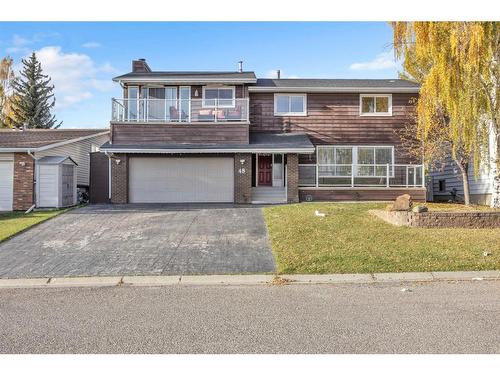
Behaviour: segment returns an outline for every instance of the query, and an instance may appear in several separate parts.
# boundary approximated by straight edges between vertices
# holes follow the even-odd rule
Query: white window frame
[[[233,108],[236,106],[235,87],[236,86],[203,86],[202,89],[202,108]],[[207,89],[231,89],[232,91],[232,104],[230,105],[220,105],[218,104],[214,106],[215,105],[207,105],[205,101],[206,100],[205,95],[205,90]],[[230,100],[228,99],[222,99],[225,100]],[[214,100],[212,99],[207,99],[210,100]]]
[[[359,103],[359,112],[360,116],[392,116],[392,94],[360,94]],[[374,99],[374,112],[370,112],[366,113],[362,112],[362,99],[366,97],[373,97]],[[376,98],[378,97],[384,97],[388,98],[388,112],[376,112]]]
[[[274,96],[274,116],[307,116],[307,94],[283,93],[275,93]],[[277,111],[277,99],[279,96],[298,97],[304,98],[303,99],[303,103],[304,111],[302,112],[291,112],[281,113]],[[289,108],[290,110],[290,105],[291,101],[289,101]]]

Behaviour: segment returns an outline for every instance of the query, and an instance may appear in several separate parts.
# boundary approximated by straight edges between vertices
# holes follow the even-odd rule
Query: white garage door
[[[233,202],[234,190],[233,158],[226,157],[200,158],[164,158],[160,157],[146,158],[129,158],[129,202],[134,203],[170,203],[193,202]]]
[[[11,211],[13,202],[13,167],[14,165],[12,160],[4,160],[0,159],[0,211]]]

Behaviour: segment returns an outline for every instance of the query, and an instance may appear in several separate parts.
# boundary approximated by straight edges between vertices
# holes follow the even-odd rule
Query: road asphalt
[[[179,285],[150,287],[120,286],[85,288],[54,288],[0,289],[0,353],[500,353],[500,281],[441,281],[356,284],[235,285]]]

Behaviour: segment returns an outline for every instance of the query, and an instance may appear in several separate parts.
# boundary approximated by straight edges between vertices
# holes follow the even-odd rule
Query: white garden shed
[[[56,208],[73,206],[77,204],[77,174],[76,170],[77,164],[70,156],[46,156],[36,160],[36,207],[56,207]]]

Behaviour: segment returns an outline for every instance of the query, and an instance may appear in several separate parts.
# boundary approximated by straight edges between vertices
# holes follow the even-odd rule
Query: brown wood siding
[[[204,124],[158,124],[143,123],[139,124],[111,124],[112,136],[112,143],[116,145],[150,144],[175,143],[192,143],[221,144],[249,144],[249,133],[247,124],[231,124],[227,123],[219,124],[210,123]]]
[[[345,189],[332,189],[328,190],[322,189],[299,189],[299,195],[300,201],[308,201],[307,196],[311,196],[313,201],[392,201],[398,196],[404,194],[409,194],[414,201],[425,202],[426,198],[426,191],[424,188],[420,189],[392,189],[359,189],[347,188]]]
[[[96,204],[97,203],[109,203],[109,159],[105,154],[98,152],[90,153],[90,178],[89,195],[90,203]]]
[[[392,116],[359,116],[359,93],[307,93],[307,116],[274,116],[274,93],[250,93],[250,131],[279,133],[288,131],[293,132],[304,132],[308,134],[313,144],[318,145],[324,144],[333,145],[395,145],[395,163],[402,163],[419,162],[410,158],[398,147],[401,143],[396,131],[411,121],[410,115],[413,109],[410,101],[414,94],[392,94]],[[302,156],[299,163],[314,162],[314,157]]]

